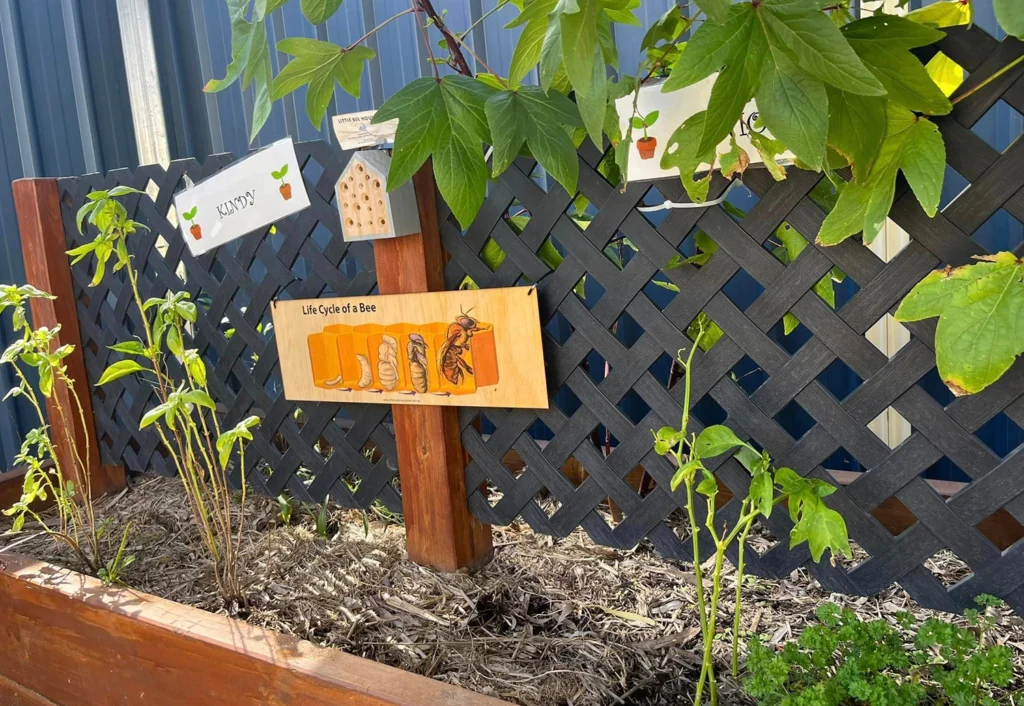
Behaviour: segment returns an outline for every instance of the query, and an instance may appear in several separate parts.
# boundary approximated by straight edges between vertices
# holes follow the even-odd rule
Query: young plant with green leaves
[[[0,314],[11,308],[15,339],[0,356],[0,363],[12,366],[18,384],[9,391],[4,399],[20,398],[27,401],[36,414],[40,426],[27,433],[14,463],[25,468],[22,496],[3,514],[13,517],[12,533],[23,531],[27,520],[32,520],[39,530],[72,550],[88,571],[96,575],[104,565],[103,528],[97,523],[92,495],[92,450],[87,437],[82,449],[74,435],[66,435],[65,444],[71,453],[63,458],[56,451],[51,424],[70,430],[73,418],[85,425],[85,414],[73,380],[69,377],[65,360],[75,350],[70,344],[56,345],[61,327],[33,329],[28,320],[27,306],[31,299],[52,299],[56,298],[30,285],[0,285]],[[56,526],[49,524],[36,510],[38,503],[53,500],[57,514]],[[48,401],[56,417],[48,421],[43,407]],[[28,378],[30,369],[38,376],[38,393]]]
[[[993,706],[1012,703],[1004,690],[1014,678],[1013,657],[1008,646],[990,644],[986,637],[996,622],[989,611],[997,610],[1002,602],[987,595],[977,599],[980,610],[967,610],[967,628],[934,617],[920,622],[910,613],[899,612],[894,624],[884,618],[863,622],[852,610],[829,603],[817,608],[818,623],[805,629],[797,640],[789,642],[779,652],[756,639],[750,643],[744,689],[763,706],[853,706],[860,705],[917,706],[925,704],[949,704],[959,706]]]
[[[703,660],[694,703],[701,704],[705,688],[710,688],[710,703],[718,704],[718,696],[711,646],[718,635],[718,616],[722,590],[722,575],[726,554],[733,545],[737,546],[736,585],[733,610],[732,649],[732,667],[734,675],[738,674],[738,648],[746,542],[755,521],[760,517],[769,518],[777,504],[786,502],[793,526],[790,536],[790,548],[806,543],[814,561],[819,561],[828,550],[834,563],[837,554],[852,558],[845,522],[840,514],[827,506],[823,500],[837,489],[823,480],[802,477],[790,468],[775,468],[767,451],[759,451],[739,438],[729,427],[722,425],[708,426],[698,434],[690,431],[691,380],[695,355],[706,332],[704,325],[699,325],[696,337],[685,359],[681,350],[677,361],[683,368],[684,401],[680,428],[664,427],[654,433],[655,451],[673,461],[677,468],[671,482],[672,492],[684,486],[696,584],[698,617],[703,639]],[[732,527],[716,520],[718,480],[705,463],[725,454],[735,454],[737,460],[751,472],[748,494],[741,499],[738,517]],[[714,552],[709,598],[703,564],[711,559],[702,556],[700,536],[705,530],[708,534]],[[703,523],[698,517],[698,505],[703,503]]]
[[[188,347],[190,329],[196,324],[198,311],[187,292],[168,292],[165,296],[143,300],[139,287],[139,275],[128,247],[128,238],[143,226],[132,220],[118,198],[143,192],[127,187],[116,187],[108,191],[93,191],[76,216],[80,232],[87,222],[99,231],[93,240],[68,252],[76,264],[89,257],[95,268],[92,285],[100,284],[111,265],[112,277],[122,272],[127,281],[142,325],[142,337],[118,343],[110,348],[127,357],[108,366],[96,384],[102,386],[130,375],[137,375],[145,388],[152,388],[158,402],[139,420],[140,429],[155,429],[183,484],[195,522],[212,563],[218,588],[226,601],[245,601],[238,573],[239,548],[245,519],[246,482],[244,476],[246,443],[253,439],[251,430],[260,423],[259,417],[249,417],[230,429],[222,429],[216,405],[209,392],[207,368],[197,349]],[[228,473],[236,457],[241,474],[241,504],[237,524],[234,517]]]

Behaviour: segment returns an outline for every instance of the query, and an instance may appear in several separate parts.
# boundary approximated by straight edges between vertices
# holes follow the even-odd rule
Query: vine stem
[[[489,17],[507,5],[512,0],[500,0],[492,9],[484,13],[480,18],[475,21],[465,30],[457,36],[463,37],[467,36],[469,33],[483,22]]]
[[[386,26],[393,21],[403,16],[416,12],[415,8],[409,8],[390,17],[376,26],[343,50],[346,52],[350,51]]]
[[[955,105],[979,91],[1024,61],[1024,54],[1023,54],[997,71],[977,85],[951,101],[951,105]]]
[[[427,15],[445,38],[452,56],[452,60],[456,63],[455,69],[464,75],[470,77],[474,76],[473,72],[461,51],[457,37],[448,28],[439,14],[433,7],[431,0],[413,0],[416,7]],[[428,40],[428,51],[430,51]],[[482,65],[487,66],[481,62]]]
[[[739,670],[738,649],[739,641],[739,633],[741,624],[742,592],[742,585],[745,569],[745,547],[748,534],[755,518],[752,515],[745,525],[739,539],[734,615],[732,654],[732,673],[734,678],[738,678]]]

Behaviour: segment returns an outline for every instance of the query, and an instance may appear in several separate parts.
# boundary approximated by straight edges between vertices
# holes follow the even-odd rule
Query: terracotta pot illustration
[[[290,200],[292,196],[292,186],[289,184],[284,184],[279,187],[280,192],[285,200]]]
[[[657,139],[649,136],[638,140],[636,144],[641,159],[646,160],[653,159],[657,145]]]
[[[201,240],[202,236],[201,228],[199,224],[194,224],[190,226],[190,231],[195,240]]]

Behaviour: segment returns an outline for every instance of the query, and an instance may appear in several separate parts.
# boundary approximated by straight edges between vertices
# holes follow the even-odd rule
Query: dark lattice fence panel
[[[175,161],[167,168],[152,166],[59,180],[59,188],[69,249],[94,237],[94,231],[79,236],[74,217],[90,191],[124,184],[149,193],[123,199],[131,217],[149,227],[130,237],[142,298],[163,297],[170,291],[187,291],[198,305],[199,315],[189,345],[198,349],[208,365],[210,390],[220,407],[222,425],[232,426],[253,413],[264,419],[246,457],[246,478],[259,491],[273,497],[286,490],[303,502],[321,502],[329,496],[347,507],[368,507],[378,498],[391,510],[400,511],[395,443],[387,405],[292,404],[283,397],[278,355],[271,323],[271,303],[276,297],[305,298],[370,294],[377,287],[371,244],[345,244],[333,198],[334,185],[350,155],[319,141],[295,146],[312,207],[276,224],[276,232],[254,233],[198,258],[192,256],[174,224],[173,194],[185,186],[185,177],[197,182],[232,163],[231,155],[214,155],[201,164],[194,160]],[[138,419],[158,401],[154,387],[132,375],[94,390],[94,407],[104,461],[124,464],[129,470],[174,474],[174,468],[153,431],[138,431]],[[97,287],[89,287],[94,270],[84,262],[72,268],[88,375],[94,383],[108,365],[122,357],[108,347],[144,332],[124,273],[108,274]]]
[[[829,591],[871,595],[897,581],[926,607],[961,610],[979,593],[993,593],[1024,612],[1024,539],[1000,550],[977,526],[998,512],[1003,523],[1024,523],[1024,447],[999,457],[974,432],[1000,414],[1024,427],[1024,364],[981,394],[942,404],[926,389],[935,367],[933,320],[907,326],[914,338],[890,359],[864,337],[926,273],[939,266],[965,264],[986,250],[971,237],[1000,208],[1024,222],[1024,138],[999,153],[970,129],[1000,100],[1024,113],[1024,66],[1020,66],[957,105],[953,113],[937,121],[947,142],[951,180],[961,176],[970,185],[933,220],[925,215],[904,183],[899,183],[892,219],[910,234],[911,244],[886,263],[855,239],[830,249],[813,245],[826,212],[811,197],[820,176],[793,168],[784,182],[774,183],[765,170],[749,170],[744,181],[753,205],[742,217],[719,206],[648,216],[637,205],[686,199],[678,180],[631,185],[623,194],[607,182],[598,167],[602,157],[589,142],[580,151],[580,191],[591,203],[592,222],[576,222],[572,195],[542,177],[533,162],[521,160],[494,184],[479,217],[464,234],[450,215],[443,224],[442,239],[452,258],[445,273],[450,289],[471,278],[482,288],[538,282],[551,404],[549,411],[462,410],[471,508],[482,521],[506,525],[521,516],[536,531],[563,537],[579,526],[599,543],[626,549],[646,539],[665,556],[687,559],[691,555],[681,516],[685,491],[670,492],[671,465],[653,452],[651,430],[680,422],[684,386],[669,371],[668,360],[692,344],[685,331],[702,311],[724,330],[724,337],[697,359],[693,384],[696,418],[690,430],[724,420],[742,437],[768,449],[779,465],[830,481],[823,463],[840,450],[869,470],[828,500],[844,516],[859,550],[856,562],[837,566],[811,563],[807,548],[788,549],[788,514],[776,512],[762,527],[779,542],[746,562],[759,575],[781,577],[804,565]],[[939,48],[971,73],[963,92],[1024,52],[1024,45],[1013,39],[997,42],[977,28],[952,30]],[[944,458],[960,468],[971,481],[946,500],[921,475]],[[855,283],[853,296],[834,311],[812,288],[834,266]],[[867,425],[890,407],[912,424],[911,437],[891,449]],[[785,220],[812,244],[786,266],[771,253],[772,234]],[[911,511],[917,522],[896,537],[872,513],[891,497]],[[666,267],[674,255],[691,255],[695,228],[708,234],[719,248],[704,266]],[[933,557],[948,550],[967,567],[955,585],[947,585],[927,567]],[[718,481],[744,497],[750,476],[735,460],[719,458]],[[781,319],[791,311],[810,333],[795,352],[782,345]],[[839,366],[858,384],[840,400],[821,382],[827,370]],[[741,305],[726,290],[741,276],[760,294]],[[795,436],[781,420],[798,408],[814,425]],[[754,390],[736,372],[752,362],[764,380]],[[719,513],[729,523],[737,517],[739,502],[733,498]],[[625,258],[610,255],[608,245],[628,238]],[[628,480],[640,467],[649,478],[639,489]],[[621,521],[609,521],[608,498],[621,510]],[[721,195],[727,183],[716,175],[710,197]],[[651,283],[655,278],[680,288],[675,295]],[[506,254],[495,270],[483,262],[494,264],[495,244]],[[551,245],[565,257],[552,271]],[[585,476],[565,471],[582,466]]]

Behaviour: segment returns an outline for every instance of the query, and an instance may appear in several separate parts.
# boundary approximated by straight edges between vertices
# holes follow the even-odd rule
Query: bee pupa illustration
[[[409,363],[410,378],[414,391],[422,394],[428,392],[427,345],[422,335],[418,333],[411,333],[407,346],[407,356]]]
[[[384,335],[378,347],[378,376],[381,386],[386,390],[390,391],[394,390],[398,382],[398,341],[390,335]]]
[[[359,365],[361,373],[357,385],[360,388],[365,388],[372,383],[372,370],[368,359],[364,356],[360,354],[356,354],[355,357]]]

